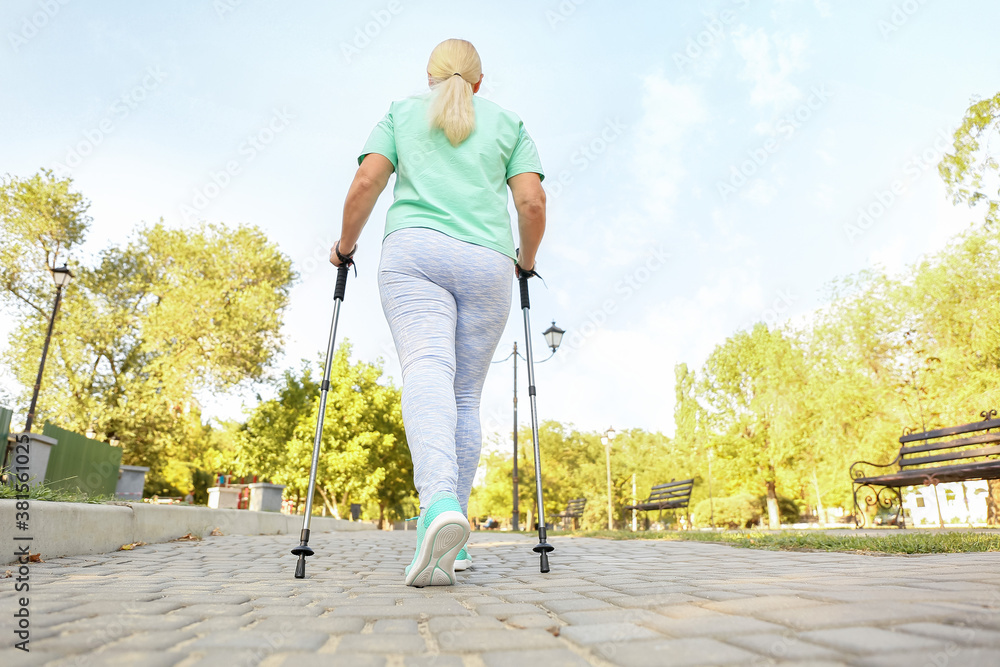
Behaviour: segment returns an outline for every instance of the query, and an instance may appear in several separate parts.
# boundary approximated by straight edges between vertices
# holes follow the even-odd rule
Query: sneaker
[[[455,571],[463,571],[471,568],[472,564],[471,558],[464,546],[458,553],[456,557],[454,567]]]
[[[420,587],[431,585],[453,585],[455,581],[455,559],[470,535],[470,526],[455,495],[441,492],[435,494],[418,522],[416,551],[411,564],[405,568],[405,585]]]

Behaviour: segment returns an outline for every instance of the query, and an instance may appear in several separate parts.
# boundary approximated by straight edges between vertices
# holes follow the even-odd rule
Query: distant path
[[[13,650],[14,579],[0,579],[0,665],[242,666],[549,667],[576,665],[708,665],[831,664],[959,667],[1000,664],[1000,553],[875,557],[836,553],[772,552],[693,542],[619,541],[555,537],[551,573],[540,575],[530,538],[502,533],[474,532],[471,551],[475,569],[459,575],[459,586],[415,589],[402,585],[402,568],[411,558],[415,532],[319,533],[310,540],[318,555],[309,560],[308,580],[294,580],[291,536],[227,536],[145,546],[108,555],[64,558],[31,565],[31,654]]]

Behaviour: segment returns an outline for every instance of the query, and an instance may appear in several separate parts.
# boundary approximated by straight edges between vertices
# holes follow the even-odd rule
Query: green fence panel
[[[0,449],[6,446],[7,441],[10,431],[10,425],[12,418],[13,412],[11,409],[0,407],[0,444]]]
[[[53,489],[78,490],[91,495],[113,495],[116,489],[122,455],[122,449],[46,423],[43,429],[43,435],[56,439],[59,443],[52,447],[45,478],[45,483]]]
[[[7,442],[10,431],[10,423],[14,412],[8,408],[0,407],[0,465],[6,464],[8,442]]]

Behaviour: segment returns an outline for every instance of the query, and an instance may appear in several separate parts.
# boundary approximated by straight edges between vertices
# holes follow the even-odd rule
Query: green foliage
[[[172,491],[189,491],[194,468],[210,469],[202,454],[209,430],[202,423],[196,396],[201,391],[221,391],[262,378],[281,345],[279,332],[294,276],[289,259],[255,227],[213,224],[185,230],[169,229],[162,222],[137,228],[129,242],[110,245],[94,256],[70,262],[76,277],[65,291],[53,336],[38,404],[38,421],[45,420],[80,433],[93,429],[99,440],[119,439],[124,450],[123,463],[150,466],[149,483]],[[34,383],[54,291],[47,269],[61,261],[83,241],[89,221],[86,202],[71,190],[72,181],[43,172],[29,179],[7,178],[0,189],[0,246],[19,261],[0,261],[4,300],[15,308],[17,322],[3,358],[25,390],[24,403]],[[187,469],[166,469],[169,461],[188,464]]]
[[[954,153],[945,155],[939,165],[939,172],[946,184],[955,204],[965,203],[971,207],[981,204],[985,205],[985,222],[991,226],[1000,221],[1000,191],[997,180],[998,165],[995,148],[991,151],[990,140],[1000,138],[1000,93],[990,98],[974,102],[968,109],[961,125],[954,133]]]
[[[711,526],[711,520],[714,509],[714,522],[716,527],[727,528],[748,528],[760,521],[762,506],[760,499],[748,493],[744,493],[729,497],[716,498],[712,500],[706,499],[695,505],[692,515],[692,520],[695,526],[704,527]]]
[[[350,503],[372,504],[378,511],[380,519],[403,519],[405,502],[416,496],[412,481],[412,469],[402,421],[399,390],[391,384],[382,384],[382,366],[361,362],[350,364],[350,345],[346,341],[338,349],[332,362],[331,381],[317,479],[321,496],[316,503],[326,502],[342,515],[347,515]],[[274,483],[286,485],[285,497],[306,495],[319,405],[319,384],[323,371],[304,362],[299,371],[285,371],[276,398],[259,404],[250,415],[237,441],[233,463],[234,473],[241,475],[260,475]]]
[[[550,522],[551,516],[563,512],[569,500],[582,496],[588,500],[581,523],[584,527],[607,526],[607,460],[605,448],[601,443],[601,433],[581,432],[553,421],[545,421],[539,428],[546,510]],[[623,525],[631,520],[631,512],[622,509],[632,502],[632,480],[634,474],[638,499],[646,498],[652,485],[690,476],[674,455],[671,441],[660,434],[634,429],[620,432],[613,441],[610,454],[613,516],[616,525]],[[474,489],[470,504],[470,515],[481,518],[491,516],[502,521],[512,516],[512,456],[510,452],[495,448],[483,457],[481,465],[485,466],[485,482]],[[534,525],[535,501],[534,457],[530,429],[524,428],[519,433],[519,501],[522,526]]]

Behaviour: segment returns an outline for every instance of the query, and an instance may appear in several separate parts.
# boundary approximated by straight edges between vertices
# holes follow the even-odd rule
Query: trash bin
[[[279,485],[268,483],[252,483],[248,485],[250,490],[249,509],[257,511],[281,512],[283,492],[285,485]]]
[[[359,521],[361,514],[361,505],[353,503],[350,506],[351,521]]]
[[[142,501],[145,477],[150,467],[120,465],[119,468],[119,474],[115,492],[115,499],[133,501],[137,502]]]

